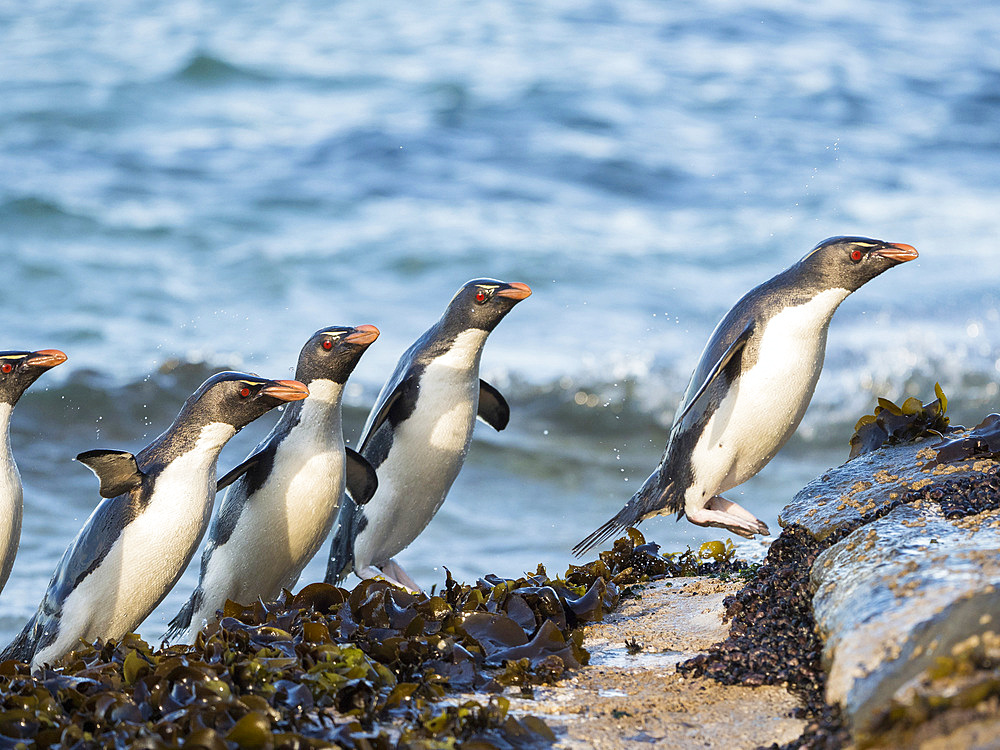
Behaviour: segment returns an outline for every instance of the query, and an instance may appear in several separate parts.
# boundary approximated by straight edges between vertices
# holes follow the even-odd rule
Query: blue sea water
[[[1000,213],[1000,6],[984,0],[955,4],[883,0],[817,4],[791,0],[471,2],[435,0],[409,5],[358,1],[42,1],[0,4],[0,272],[4,280],[2,348],[61,348],[70,360],[32,387],[14,413],[12,443],[25,485],[25,519],[20,554],[0,601],[0,640],[16,632],[34,609],[61,554],[99,499],[94,478],[71,457],[95,446],[136,450],[166,427],[188,393],[212,371],[235,367],[287,378],[304,339],[323,325],[373,323],[383,331],[353,376],[347,396],[346,430],[352,440],[400,352],[438,317],[458,285],[478,275],[527,282],[534,291],[490,336],[482,373],[506,394],[513,410],[510,428],[497,435],[481,424],[466,467],[431,527],[399,559],[427,587],[443,580],[445,566],[467,581],[489,571],[513,576],[542,562],[558,573],[570,562],[569,547],[619,508],[659,459],[674,409],[710,331],[735,300],[831,234],[862,234],[915,245],[922,257],[873,281],[842,305],[831,328],[826,367],[799,433],[762,473],[730,494],[775,528],[778,510],[805,481],[845,459],[853,423],[881,397],[930,397],[940,380],[957,421],[969,423],[1000,407],[1000,267],[996,254]],[[641,527],[668,550],[726,535],[660,518]],[[154,640],[197,581],[196,562],[141,631]],[[273,415],[246,429],[222,454],[222,472],[239,461],[272,424]],[[315,560],[301,582],[320,578],[325,561]]]

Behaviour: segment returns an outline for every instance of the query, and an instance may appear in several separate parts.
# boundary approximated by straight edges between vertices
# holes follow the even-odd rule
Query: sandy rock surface
[[[649,748],[652,744],[673,748],[751,748],[794,740],[801,732],[805,722],[790,717],[798,702],[782,687],[726,687],[711,680],[680,677],[675,665],[727,637],[728,627],[722,620],[724,598],[736,592],[742,584],[706,578],[686,578],[654,582],[643,587],[640,598],[629,600],[604,622],[587,628],[585,645],[591,653],[591,663],[553,687],[536,689],[534,700],[514,700],[514,708],[542,717],[558,734],[557,748],[574,749]],[[626,641],[642,649],[631,655]]]

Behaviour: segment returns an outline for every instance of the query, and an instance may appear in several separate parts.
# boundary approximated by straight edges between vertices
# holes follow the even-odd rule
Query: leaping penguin
[[[58,350],[40,350],[35,352],[19,351],[0,351],[0,548],[3,556],[0,565],[0,591],[4,587],[9,577],[19,545],[23,510],[23,490],[19,473],[12,454],[10,442],[10,421],[13,408],[26,390],[43,373],[67,360],[66,354]]]
[[[819,244],[794,265],[746,294],[721,321],[709,340],[676,413],[664,454],[657,468],[619,513],[575,546],[574,552],[579,555],[616,533],[653,516],[676,513],[701,526],[718,526],[745,537],[769,533],[767,526],[737,504],[720,496],[758,473],[792,435],[804,415],[822,369],[829,323],[837,307],[847,296],[889,268],[919,257],[912,246],[859,237],[832,237]]]
[[[381,392],[363,428],[359,451],[378,472],[379,485],[371,501],[362,507],[347,500],[341,508],[334,533],[325,581],[340,582],[352,569],[362,579],[380,576],[416,592],[421,588],[392,557],[412,543],[440,508],[468,453],[477,416],[499,431],[505,428],[509,419],[509,405],[495,388],[479,378],[480,358],[488,335],[517,303],[532,294],[527,284],[479,279],[467,282],[451,300],[441,319],[404,352]]]
[[[357,503],[367,503],[378,484],[374,471],[365,459],[351,449],[345,449],[341,417],[341,402],[344,386],[366,349],[380,335],[375,325],[352,327],[328,327],[315,332],[300,351],[295,377],[309,388],[309,398],[288,406],[271,432],[242,463],[219,480],[218,490],[230,486],[213,521],[201,562],[200,579],[196,590],[170,624],[165,640],[191,642],[204,622],[211,622],[228,599],[248,605],[260,598],[270,602],[285,588],[290,588],[331,531],[346,486]]]
[[[134,630],[160,602],[180,576],[196,550],[209,521],[216,488],[216,460],[225,443],[247,424],[280,404],[305,398],[309,390],[295,380],[270,380],[243,373],[223,372],[210,377],[188,398],[170,427],[138,454],[109,450],[91,450],[76,456],[99,477],[102,500],[63,555],[35,615],[0,656],[0,660],[13,658],[30,663],[33,670],[68,653],[82,640],[117,639]]]

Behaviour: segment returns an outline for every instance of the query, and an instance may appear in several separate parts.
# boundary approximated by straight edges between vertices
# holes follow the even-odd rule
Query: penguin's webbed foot
[[[405,571],[398,563],[391,559],[385,563],[368,566],[354,570],[356,574],[361,580],[374,579],[381,579],[405,589],[411,593],[418,594],[423,593],[419,586]]]
[[[395,559],[391,558],[388,561],[379,566],[385,578],[391,582],[398,584],[412,593],[419,594],[423,593],[420,587],[407,573]]]
[[[756,534],[769,535],[768,526],[736,503],[720,496],[711,497],[704,507],[685,512],[690,522],[700,526],[708,526],[725,528],[734,533],[747,538],[753,538]]]

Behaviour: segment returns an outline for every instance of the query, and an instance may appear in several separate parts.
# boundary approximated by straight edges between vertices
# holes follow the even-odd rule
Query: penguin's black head
[[[306,343],[300,353],[296,370],[296,379],[307,384],[317,379],[328,379],[340,384],[344,384],[366,350],[380,335],[378,328],[368,324],[355,327],[332,326],[318,330]]]
[[[303,383],[293,380],[271,380],[250,374],[230,371],[216,374],[205,381],[187,400],[179,415],[202,425],[214,422],[230,424],[238,431],[268,411],[284,403],[303,399],[308,396],[308,389]]]
[[[823,289],[842,288],[852,292],[890,268],[918,257],[917,251],[910,245],[854,236],[840,236],[824,240],[798,262],[798,267]]]
[[[0,403],[15,405],[27,388],[44,372],[66,361],[67,357],[62,351],[54,350],[24,351],[0,351]]]
[[[509,283],[492,279],[476,279],[468,282],[458,291],[449,304],[445,314],[446,321],[460,329],[478,328],[490,332],[518,302],[530,296],[531,290],[526,284],[515,282]]]

